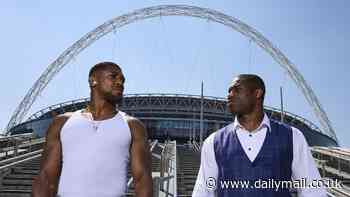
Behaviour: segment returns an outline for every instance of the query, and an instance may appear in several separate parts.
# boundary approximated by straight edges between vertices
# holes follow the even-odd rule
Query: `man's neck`
[[[264,112],[262,110],[258,110],[248,114],[241,115],[237,115],[237,119],[240,124],[248,131],[251,132],[257,129],[260,125],[263,120],[264,116]]]
[[[113,117],[118,111],[118,107],[117,109],[116,104],[110,103],[106,101],[101,100],[97,100],[91,99],[91,101],[88,105],[86,109],[87,112],[91,113],[92,116],[94,120],[102,120],[107,119]]]

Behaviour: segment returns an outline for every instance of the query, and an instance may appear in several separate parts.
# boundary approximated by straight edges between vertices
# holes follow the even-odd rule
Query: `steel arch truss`
[[[269,54],[282,68],[286,70],[288,74],[302,92],[309,104],[313,109],[321,125],[323,132],[328,135],[337,140],[336,136],[330,121],[310,86],[306,82],[301,73],[297,70],[295,66],[283,53],[261,34],[253,28],[239,20],[233,17],[217,11],[210,9],[193,6],[183,5],[161,5],[159,6],[149,7],[137,10],[110,20],[99,26],[95,29],[85,35],[62,53],[54,62],[50,64],[44,72],[34,84],[14,112],[7,126],[7,132],[12,127],[21,122],[28,111],[38,96],[44,89],[54,76],[77,55],[86,48],[103,36],[117,29],[134,22],[150,18],[162,16],[187,16],[204,19],[222,24],[239,32],[253,41]]]

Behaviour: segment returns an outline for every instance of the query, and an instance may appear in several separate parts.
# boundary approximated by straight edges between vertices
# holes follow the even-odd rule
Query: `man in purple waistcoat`
[[[235,116],[234,122],[212,134],[206,139],[202,147],[201,160],[201,164],[196,183],[192,196],[197,197],[211,197],[215,196],[224,197],[291,197],[290,190],[293,186],[295,188],[299,197],[326,197],[326,192],[323,187],[315,188],[311,188],[311,184],[314,186],[321,185],[321,179],[304,136],[298,129],[268,118],[263,109],[265,93],[265,86],[263,81],[259,76],[250,74],[242,74],[235,78],[232,82],[228,90],[228,108]]]

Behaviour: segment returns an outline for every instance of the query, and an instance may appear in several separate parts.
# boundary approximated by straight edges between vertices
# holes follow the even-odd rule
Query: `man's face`
[[[107,100],[114,103],[117,103],[121,101],[123,96],[125,78],[121,70],[114,66],[111,66],[101,71],[97,74],[97,86],[96,86],[99,93]]]
[[[228,107],[230,112],[235,114],[238,115],[243,115],[249,113],[254,109],[256,101],[254,90],[248,86],[247,82],[237,77],[232,82],[228,90],[228,97],[227,95],[228,101]]]

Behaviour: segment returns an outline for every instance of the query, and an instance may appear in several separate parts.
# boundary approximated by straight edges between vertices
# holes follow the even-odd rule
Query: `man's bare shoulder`
[[[49,129],[49,132],[53,130],[54,131],[59,132],[59,131],[65,123],[72,115],[74,113],[70,112],[66,112],[68,113],[61,114],[54,117]]]
[[[73,112],[67,112],[56,116],[55,119],[66,119],[70,118],[73,114]]]
[[[137,118],[129,115],[127,114],[125,114],[125,117],[130,127],[130,123],[132,126],[144,126],[142,122]]]
[[[131,131],[133,137],[137,137],[138,136],[143,137],[147,136],[146,128],[142,122],[137,118],[129,115],[127,114],[125,114],[125,117]]]

